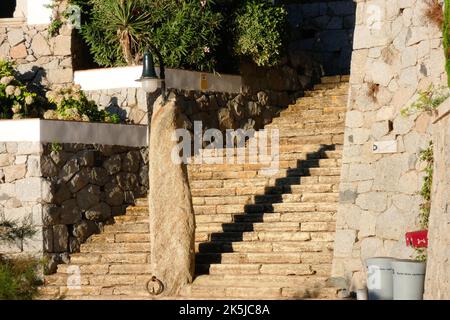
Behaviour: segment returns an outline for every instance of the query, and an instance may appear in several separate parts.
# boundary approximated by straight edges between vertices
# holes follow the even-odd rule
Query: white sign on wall
[[[391,140],[387,141],[378,141],[373,143],[373,149],[372,147],[373,153],[381,154],[386,153],[396,153],[398,148],[397,147],[397,141],[395,140]]]
[[[51,23],[52,9],[47,6],[52,5],[52,0],[27,0],[27,25],[47,25]]]

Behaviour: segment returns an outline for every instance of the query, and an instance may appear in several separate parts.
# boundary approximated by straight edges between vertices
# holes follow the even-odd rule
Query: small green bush
[[[38,292],[38,286],[43,284],[38,275],[40,264],[39,260],[31,257],[11,258],[7,258],[0,255],[0,300],[30,300],[37,296]]]
[[[113,115],[103,110],[99,110],[94,101],[89,100],[81,89],[79,85],[75,85],[59,89],[47,92],[46,96],[49,102],[52,104],[53,108],[45,112],[44,117],[46,119],[63,120],[76,121],[117,123],[121,121],[117,115]]]
[[[28,300],[34,298],[37,294],[37,289],[41,282],[38,275],[38,271],[41,264],[40,261],[32,257],[7,257],[0,254],[0,300]],[[35,235],[37,231],[31,222],[31,218],[27,217],[20,221],[16,221],[4,219],[0,219],[0,242],[9,243],[21,243]]]
[[[11,62],[0,60],[0,119],[21,118],[36,116],[38,112],[35,105],[37,95],[27,90],[26,86],[16,78],[16,74],[13,66]]]
[[[0,119],[15,119],[36,117],[42,117],[49,119],[103,122],[116,123],[120,122],[119,116],[111,114],[103,110],[99,110],[95,102],[88,99],[85,94],[78,85],[70,86],[47,92],[46,97],[39,96],[35,93],[29,91],[25,85],[17,79],[15,70],[11,62],[0,60]]]
[[[234,50],[235,54],[239,56],[248,56],[259,66],[273,66],[278,63],[283,53],[282,50],[284,46],[284,37],[287,30],[286,26],[287,12],[283,7],[273,5],[267,1],[263,0],[251,0],[245,2],[245,5],[240,9],[237,12],[234,24],[235,43]]]
[[[408,116],[415,113],[420,112],[430,112],[436,110],[438,106],[442,104],[446,99],[450,97],[450,93],[449,89],[444,87],[440,87],[436,88],[432,83],[427,89],[423,90],[419,90],[419,96],[417,100],[409,106],[402,108],[400,112],[402,116]]]

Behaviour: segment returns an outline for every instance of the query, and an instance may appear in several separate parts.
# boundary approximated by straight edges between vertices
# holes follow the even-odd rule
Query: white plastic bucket
[[[368,300],[393,300],[393,270],[392,266],[393,258],[385,257],[376,257],[374,258],[370,258],[366,260],[367,274]]]
[[[393,281],[393,300],[423,300],[424,286],[426,267],[426,263],[412,260],[396,260],[392,262],[393,270],[394,268]]]

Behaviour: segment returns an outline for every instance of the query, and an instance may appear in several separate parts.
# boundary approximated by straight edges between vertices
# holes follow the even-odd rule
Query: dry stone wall
[[[419,206],[422,200],[417,193],[422,185],[423,165],[418,160],[418,153],[426,148],[431,137],[430,116],[426,114],[417,114],[407,117],[400,116],[400,110],[416,100],[418,90],[427,88],[432,82],[437,86],[446,84],[442,38],[441,31],[424,18],[425,0],[359,0],[357,4],[356,22],[351,70],[349,99],[347,112],[340,189],[340,201],[337,218],[333,267],[333,276],[342,277],[355,287],[365,280],[363,261],[368,257],[381,256],[390,256],[398,258],[410,258],[413,251],[405,245],[404,232],[418,230]],[[373,144],[377,141],[389,141],[398,147],[395,153],[373,153]]]
[[[10,25],[0,24],[0,59],[14,61],[23,80],[31,81],[39,87],[69,84],[73,81],[72,52],[72,30],[67,27],[62,27],[59,35],[55,37],[50,37],[48,33],[48,26],[44,25]]]
[[[24,247],[13,245],[1,249],[1,253],[34,253],[47,255],[49,271],[54,273],[56,264],[66,260],[69,253],[77,252],[81,243],[94,233],[98,233],[115,216],[124,214],[127,206],[133,205],[136,198],[145,196],[148,191],[148,161],[147,148],[138,148],[117,146],[49,143],[49,144],[19,142],[15,143],[0,143],[0,213],[3,218],[18,220],[29,216],[39,231],[35,238],[24,243]]]
[[[439,108],[447,114],[438,120],[433,126],[434,164],[434,168],[432,194],[432,203],[429,226],[429,244],[427,264],[425,292],[425,299],[450,299],[450,210],[449,201],[450,179],[450,119],[449,115],[450,105],[450,100],[448,100]]]
[[[252,93],[229,93],[174,90],[170,90],[181,99],[184,106],[183,114],[186,128],[193,130],[193,121],[202,121],[203,129],[216,128],[224,131],[228,129],[261,129],[266,124],[270,123],[275,116],[297,97],[298,93],[289,94],[285,92],[269,91],[260,91]],[[130,123],[139,124],[148,124],[147,101],[145,92],[138,88],[124,88],[95,91],[87,91],[89,98],[95,101],[100,107],[117,114]]]
[[[324,75],[334,75],[349,74],[352,49],[353,33],[355,25],[355,16],[356,6],[353,0],[342,0],[330,1],[312,0],[305,3],[287,4],[288,18],[293,34],[294,39],[290,44],[289,55],[296,66],[309,68],[313,65],[309,63],[304,65],[304,60],[311,58],[319,64]],[[312,71],[305,69],[306,75]]]

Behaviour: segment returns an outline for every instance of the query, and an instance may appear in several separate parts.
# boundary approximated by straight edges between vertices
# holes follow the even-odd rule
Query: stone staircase
[[[336,289],[325,287],[325,280],[330,276],[338,196],[338,192],[348,85],[348,77],[326,77],[322,82],[285,110],[266,127],[267,131],[278,128],[280,137],[279,156],[279,171],[274,175],[267,176],[263,171],[273,159],[269,157],[260,163],[190,164],[188,170],[196,219],[196,277],[193,284],[183,289],[179,298],[186,299],[218,298],[227,299],[278,299],[335,298]],[[147,199],[139,199],[134,207],[129,208],[124,216],[115,217],[115,224],[107,225],[102,233],[91,237],[81,248],[80,253],[72,254],[70,264],[59,265],[56,274],[45,277],[45,286],[41,288],[42,299],[66,298],[71,299],[152,299],[145,286],[151,276],[149,260],[149,233]],[[81,275],[80,288],[76,287],[77,272]],[[205,149],[202,154],[204,158],[210,156]]]

